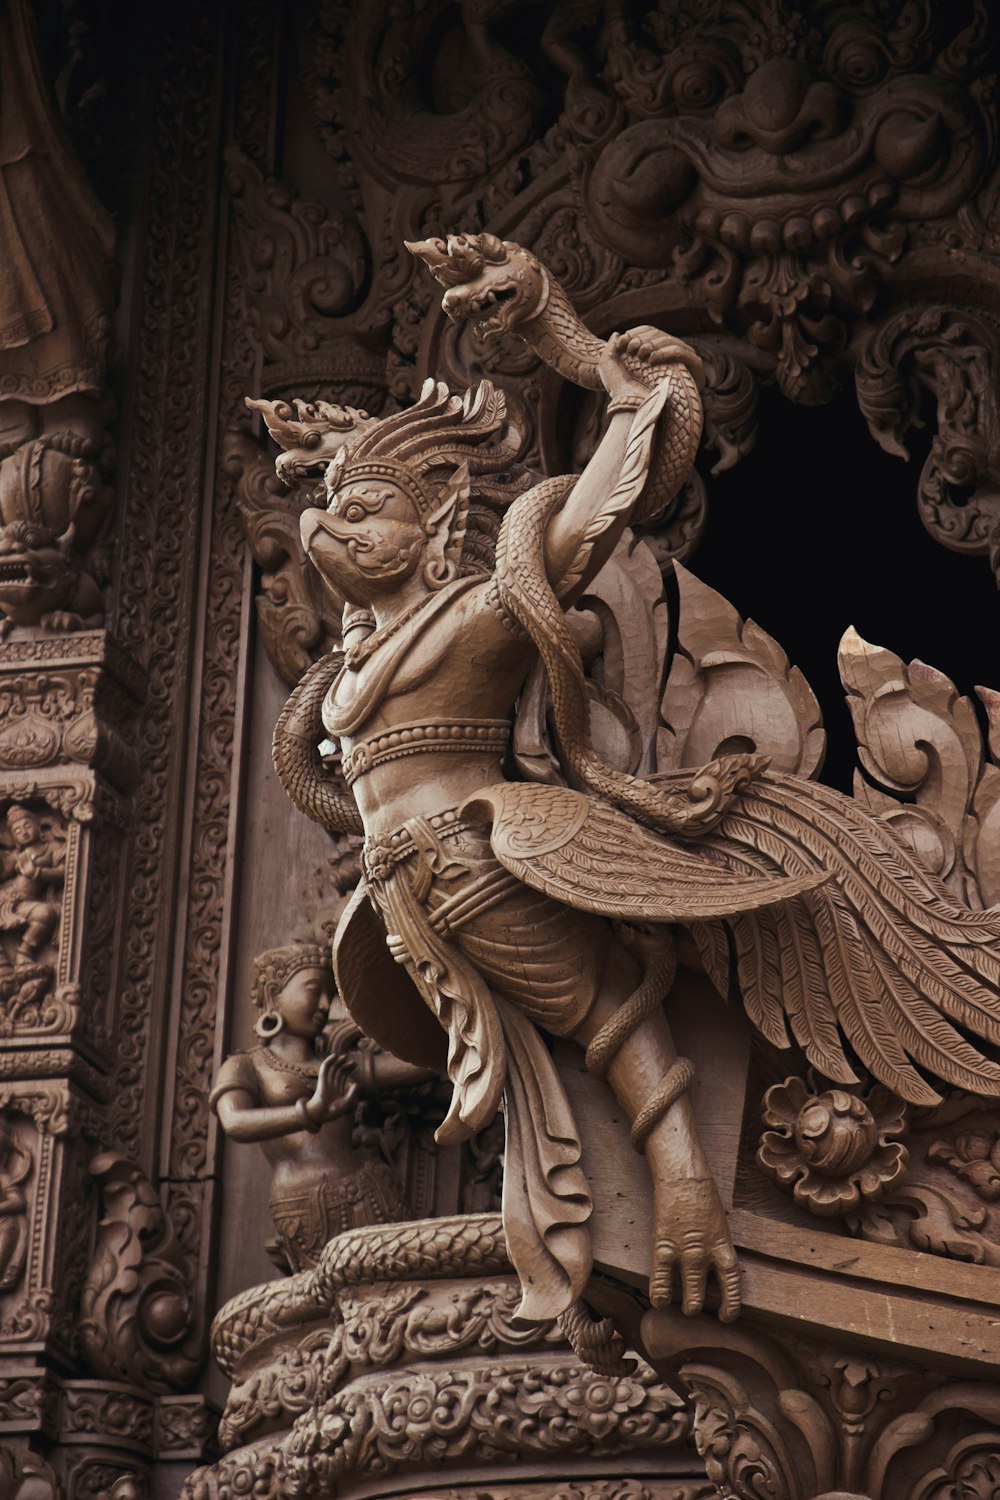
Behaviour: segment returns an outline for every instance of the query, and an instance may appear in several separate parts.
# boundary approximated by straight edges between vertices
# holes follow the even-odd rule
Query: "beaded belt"
[[[406,755],[431,752],[498,754],[505,750],[510,740],[510,723],[501,719],[473,721],[442,718],[431,721],[400,724],[394,729],[355,744],[343,760],[343,774],[348,786],[378,765]]]
[[[381,838],[373,837],[366,839],[362,853],[362,863],[365,876],[370,880],[386,879],[395,866],[416,854],[420,847],[409,827],[403,827]],[[451,808],[420,821],[425,821],[437,837],[448,837],[468,831],[472,825],[459,817],[457,809]]]

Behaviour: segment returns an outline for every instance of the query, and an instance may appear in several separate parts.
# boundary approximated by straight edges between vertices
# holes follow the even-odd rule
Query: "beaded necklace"
[[[307,1065],[294,1063],[281,1058],[270,1050],[269,1046],[264,1045],[254,1048],[250,1056],[259,1057],[269,1066],[277,1071],[295,1075],[307,1081],[314,1081],[318,1078],[319,1066],[311,1067]]]
[[[350,670],[358,670],[379,646],[396,634],[429,604],[438,595],[430,593],[417,601],[384,625],[373,630],[370,634],[347,649],[344,658],[344,664]]]

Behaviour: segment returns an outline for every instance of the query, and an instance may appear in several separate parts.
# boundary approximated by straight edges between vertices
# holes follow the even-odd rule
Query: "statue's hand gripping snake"
[[[602,390],[601,366],[608,344],[585,327],[561,286],[529,250],[490,234],[453,236],[408,244],[408,249],[426,264],[437,281],[447,288],[442,304],[445,313],[456,322],[472,320],[481,338],[488,342],[514,332],[547,364],[572,383],[593,390]],[[628,373],[649,389],[666,385],[666,419],[661,425],[648,479],[631,518],[641,524],[663,516],[691,470],[700,441],[703,417],[699,391],[701,360],[694,349],[654,328],[633,328],[621,363]]]

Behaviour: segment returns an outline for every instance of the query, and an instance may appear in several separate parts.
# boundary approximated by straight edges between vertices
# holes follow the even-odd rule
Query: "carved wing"
[[[523,783],[497,783],[470,799],[462,806],[465,816],[491,824],[491,844],[497,859],[520,880],[569,906],[618,919],[651,922],[695,922],[756,908],[810,891],[829,877],[816,867],[793,875],[778,871],[763,878],[755,868],[744,873],[728,866],[707,843],[698,849],[653,833],[604,800],[566,788]]]
[[[762,1034],[777,1047],[789,1046],[789,1029],[811,1062],[833,1081],[856,1081],[842,1043],[845,1035],[864,1067],[903,1098],[924,1105],[941,1101],[917,1067],[971,1092],[1000,1094],[1000,1068],[981,1053],[963,1033],[1000,1044],[1000,908],[977,912],[956,903],[948,889],[903,847],[888,827],[839,792],[775,771],[752,782],[714,833],[694,842],[691,852],[722,858],[728,871],[746,881],[773,882],[777,874],[800,878],[821,868],[831,876],[829,882],[782,905],[731,912],[725,920],[735,948],[736,976],[748,1014]],[[729,951],[722,922],[692,925],[708,973],[724,996],[730,991]]]

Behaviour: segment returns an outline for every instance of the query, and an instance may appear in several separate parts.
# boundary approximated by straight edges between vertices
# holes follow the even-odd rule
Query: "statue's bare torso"
[[[509,719],[534,659],[534,648],[501,612],[489,584],[479,583],[464,589],[448,608],[426,621],[420,612],[396,635],[385,640],[356,670],[346,665],[331,690],[324,715],[329,733],[338,734],[338,725],[349,720],[380,677],[387,676],[380,689],[375,689],[371,710],[353,734],[339,734],[342,752],[347,760],[355,746],[408,725],[461,715],[468,723]],[[368,835],[387,834],[415,816],[426,817],[455,806],[481,788],[503,779],[503,753],[420,750],[373,768],[355,782],[354,792]]]

